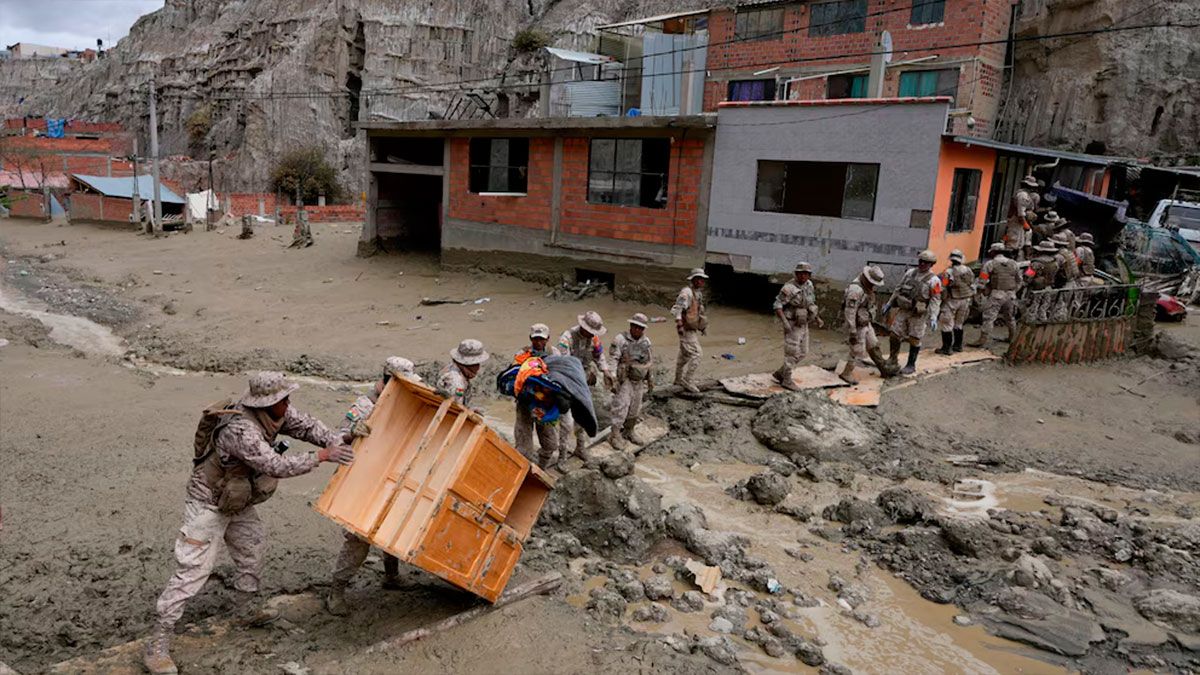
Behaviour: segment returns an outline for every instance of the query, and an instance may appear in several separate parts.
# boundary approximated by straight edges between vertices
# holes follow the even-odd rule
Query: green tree
[[[324,194],[329,202],[340,198],[342,190],[338,183],[336,170],[325,158],[324,150],[316,145],[289,152],[278,161],[272,172],[272,188],[290,198],[294,197],[298,188],[305,203],[315,203],[318,196]]]
[[[511,43],[516,52],[521,53],[527,53],[534,52],[550,45],[550,37],[544,32],[534,28],[526,28],[517,32]]]
[[[210,105],[206,104],[195,109],[189,116],[185,122],[185,126],[189,139],[190,147],[196,150],[204,148],[205,141],[212,127],[212,113]]]

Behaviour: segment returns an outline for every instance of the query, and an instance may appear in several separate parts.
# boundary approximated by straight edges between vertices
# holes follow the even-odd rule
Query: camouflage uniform
[[[1031,230],[1031,225],[1036,218],[1036,210],[1039,200],[1039,195],[1027,186],[1016,191],[1013,196],[1006,228],[1002,238],[1011,250],[1021,251],[1032,245]]]
[[[253,594],[259,587],[266,533],[253,505],[234,513],[225,515],[217,509],[219,495],[209,483],[202,463],[193,470],[188,484],[183,523],[175,543],[176,570],[157,602],[158,629],[168,634],[182,615],[186,601],[200,591],[213,569],[223,540],[238,571],[234,581],[234,589]],[[319,463],[315,453],[280,455],[271,447],[277,435],[282,434],[323,448],[340,442],[340,436],[317,420],[290,406],[277,427],[261,411],[238,407],[246,413],[235,416],[217,432],[213,442],[222,466],[245,465],[257,475],[280,478],[302,475],[314,469]]]
[[[706,328],[707,322],[703,293],[689,285],[681,289],[671,310],[673,316],[677,322],[683,321],[683,330],[679,337],[679,349],[676,366],[675,384],[684,387],[696,388],[694,377],[702,355],[702,350],[699,338]]]
[[[1003,315],[1007,324],[1010,340],[1016,335],[1016,295],[1021,283],[1020,272],[1017,262],[1000,253],[983,264],[978,280],[984,297],[980,340],[973,346],[984,346],[990,338],[992,329],[998,316]]]
[[[333,573],[333,585],[345,587],[367,558],[371,545],[367,540],[347,530],[344,534],[344,543],[335,563]],[[368,394],[360,395],[347,412],[340,430],[344,441],[349,442],[353,438],[355,426],[368,418],[377,402],[378,397],[373,390]],[[384,553],[385,576],[388,580],[385,584],[393,583],[398,573],[398,559],[390,554]]]
[[[1078,262],[1080,274],[1079,285],[1084,286],[1103,285],[1103,281],[1099,278],[1095,276],[1095,253],[1089,244],[1081,242],[1075,249],[1076,258]]]
[[[451,362],[440,371],[437,382],[436,391],[443,397],[455,400],[465,407],[471,407],[472,394],[471,387],[471,379],[467,378],[460,368],[457,363]]]
[[[974,274],[969,267],[960,263],[953,265],[943,273],[942,283],[946,290],[938,316],[938,327],[941,332],[948,332],[954,330],[962,330],[970,308],[971,300],[974,295]]]
[[[539,424],[526,404],[518,400],[515,404],[514,443],[517,450],[530,461],[536,463],[543,468],[548,467],[560,445],[560,424]],[[551,350],[537,351],[527,346],[523,351],[517,353],[514,357],[514,364],[523,364],[527,359],[535,357],[540,358],[551,354]],[[534,440],[535,433],[538,440],[539,450],[535,453]]]
[[[1028,287],[1030,291],[1041,291],[1052,288],[1058,275],[1058,265],[1057,256],[1045,249],[1038,248],[1039,255],[1033,258],[1025,272]],[[1039,322],[1044,321],[1051,317],[1055,298],[1048,294],[1030,295],[1028,306],[1028,313],[1031,320]],[[1050,242],[1042,242],[1039,247],[1044,246]]]
[[[555,347],[556,354],[574,356],[580,360],[588,377],[588,385],[595,385],[598,375],[611,376],[609,364],[600,339],[597,335],[585,335],[581,327],[577,325],[568,329],[562,333]],[[573,416],[568,413],[562,419],[559,441],[559,447],[565,453],[573,436],[575,440],[574,452],[582,456],[585,450],[587,435],[584,429],[574,423]],[[566,458],[560,455],[560,462]]]
[[[919,345],[930,323],[929,317],[939,312],[942,289],[939,278],[932,271],[922,272],[916,268],[910,268],[906,272],[891,299],[892,306],[898,307],[891,326],[892,335],[915,345]]]
[[[639,339],[634,339],[628,331],[615,336],[611,346],[612,359],[616,364],[616,378],[617,388],[611,404],[611,434],[614,439],[619,434],[630,440],[634,429],[639,421],[640,410],[644,394],[647,388],[653,359],[651,342],[645,334]],[[618,440],[613,447],[622,444]]]
[[[877,301],[874,287],[867,290],[858,279],[850,283],[845,292],[843,304],[844,325],[850,346],[849,355],[850,361],[859,360],[866,360],[870,350],[878,349],[878,339],[873,325]]]
[[[801,284],[793,278],[786,282],[780,290],[772,308],[777,311],[782,310],[784,317],[784,363],[776,373],[777,379],[785,382],[790,381],[794,370],[807,354],[809,347],[809,322],[817,319],[818,313],[814,288],[810,279]]]

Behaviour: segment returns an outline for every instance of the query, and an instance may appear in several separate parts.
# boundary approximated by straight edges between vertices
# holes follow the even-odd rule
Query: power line
[[[908,54],[960,48],[1004,44],[1010,42],[1027,42],[1097,35],[1148,29],[1173,27],[1194,29],[1200,27],[1200,23],[1182,23],[1167,22],[1163,23],[1076,30],[1050,34],[942,44],[928,47],[915,47],[904,51]],[[876,56],[887,52],[874,49],[870,51],[850,52],[812,57],[804,57],[765,61],[712,68],[692,68],[652,73],[647,77],[656,77],[725,70],[736,70],[768,66],[827,61],[844,58]],[[387,97],[467,84],[475,84],[500,79],[501,75],[485,78],[467,79],[394,88],[364,89],[359,95]],[[308,91],[304,92],[246,93],[239,96],[214,97],[214,100],[263,100],[272,98],[296,100],[347,97],[349,92]],[[517,85],[495,85],[496,90],[524,89],[532,85],[521,84]],[[195,95],[171,94],[166,96],[178,98],[201,98]]]

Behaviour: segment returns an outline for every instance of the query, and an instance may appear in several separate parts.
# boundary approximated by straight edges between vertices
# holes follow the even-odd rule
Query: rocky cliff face
[[[1152,157],[1173,164],[1200,164],[1200,104],[1195,97],[1200,88],[1200,39],[1195,28],[1169,27],[1039,41],[1017,42],[1011,89],[1003,108],[997,138],[1001,140],[1125,156]],[[1015,32],[1018,37],[1051,34],[1084,29],[1167,23],[1195,23],[1200,21],[1200,4],[1192,0],[1021,0]]]
[[[23,100],[53,94],[63,81],[73,78],[83,67],[82,62],[68,59],[22,59],[0,61],[0,119],[20,115],[24,110]]]
[[[594,25],[683,9],[689,4],[662,0],[307,0],[167,0],[164,8],[141,18],[126,37],[102,59],[39,91],[23,107],[50,115],[76,115],[121,121],[145,138],[148,127],[147,90],[152,77],[157,83],[161,154],[193,156],[197,162],[175,161],[169,171],[187,183],[199,183],[213,152],[219,189],[266,190],[272,159],[294,148],[315,143],[323,146],[353,194],[359,187],[362,145],[355,136],[353,123],[370,118],[421,119],[444,113],[456,94],[471,88],[484,89],[502,74],[505,84],[537,81],[528,59],[516,54],[510,44],[516,33],[529,27],[548,34],[556,46],[591,50],[594,46]],[[202,110],[211,121],[207,133],[189,137],[187,121]],[[530,107],[530,98],[516,93],[501,103],[518,115]],[[432,83],[477,81],[471,84],[431,88]]]

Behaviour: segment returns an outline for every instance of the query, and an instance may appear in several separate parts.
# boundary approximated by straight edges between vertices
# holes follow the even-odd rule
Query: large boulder
[[[880,442],[880,435],[866,425],[854,409],[833,402],[819,392],[795,392],[772,397],[758,411],[752,421],[752,433],[764,445],[787,456],[794,462],[801,464],[812,458],[821,461],[855,461],[861,453],[861,449]]]
[[[664,520],[661,502],[661,495],[635,476],[626,476],[613,481],[597,470],[589,469],[572,472],[562,477],[551,494],[543,513],[543,519],[553,525],[570,532],[584,544],[603,553],[607,558],[630,561],[644,559],[650,548],[664,536]]]
[[[1154,589],[1136,599],[1135,606],[1143,616],[1162,625],[1189,633],[1200,633],[1200,597],[1168,589]]]

